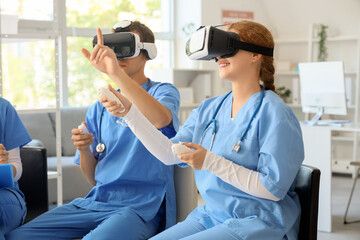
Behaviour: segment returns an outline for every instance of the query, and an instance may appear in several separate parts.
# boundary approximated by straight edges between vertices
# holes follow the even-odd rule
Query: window
[[[68,98],[70,106],[84,106],[89,105],[97,100],[97,87],[105,86],[106,82],[110,83],[105,74],[102,73],[90,65],[88,61],[83,55],[80,50],[81,48],[85,48],[89,50],[92,48],[92,38],[76,37],[67,37],[67,56],[68,62],[67,66],[68,72],[67,79],[68,77]]]
[[[1,0],[1,14],[16,15],[18,19],[39,20],[49,20],[47,21],[53,20],[53,2],[50,0]]]
[[[52,40],[31,40],[7,39],[2,45],[2,51],[3,57],[2,61],[3,79],[3,96],[8,100],[19,108],[44,108],[55,107],[55,87],[54,74],[55,70],[54,65],[54,44]]]
[[[101,27],[104,31],[109,31],[115,23],[124,20],[139,20],[150,28],[154,32],[160,32],[169,31],[170,27],[169,20],[163,22],[162,12],[169,12],[168,9],[167,1],[155,0],[132,0],[134,1],[126,0],[121,1],[115,0],[109,0],[103,1],[99,5],[99,1],[91,0],[74,0],[66,2],[67,13],[66,14],[67,26],[72,28],[71,34],[75,37],[67,40],[68,56],[67,64],[68,70],[68,83],[71,88],[68,93],[68,105],[75,106],[88,105],[96,101],[97,97],[96,92],[96,87],[102,86],[110,82],[106,76],[89,65],[80,51],[84,47],[90,51],[92,48],[92,38],[96,33],[96,28]],[[145,72],[148,77],[151,77],[151,70],[157,67],[167,66],[170,61],[170,41],[156,39],[156,43],[158,51],[158,56],[153,60],[147,62]],[[86,37],[85,33],[80,37],[76,37],[77,33],[82,31],[80,30],[89,28],[94,30]]]
[[[2,78],[0,82],[2,86],[2,96],[10,101],[19,108],[23,109],[42,108],[52,108],[56,106],[56,96],[63,96],[61,105],[79,106],[90,105],[97,100],[97,88],[110,82],[106,75],[100,72],[90,65],[81,52],[81,48],[92,49],[92,39],[96,32],[96,27],[101,27],[106,34],[115,23],[124,20],[138,20],[147,25],[155,34],[158,51],[157,58],[148,62],[144,73],[151,78],[152,68],[171,67],[171,53],[173,38],[171,31],[170,7],[172,0],[105,0],[100,2],[93,0],[72,0],[64,1],[56,0],[52,1],[46,0],[1,0],[1,15],[8,14],[19,19],[17,31],[9,35],[2,31],[1,38]],[[56,72],[60,75],[59,93],[56,92]],[[59,21],[54,22],[55,11]],[[60,62],[57,68],[55,63],[56,58]],[[56,50],[60,53],[55,59]],[[59,28],[58,34],[53,30]]]
[[[67,11],[66,18],[68,27],[92,28],[96,28],[100,26],[110,28],[117,22],[124,20],[138,20],[147,25],[154,32],[167,32],[170,30],[169,19],[163,19],[163,15],[168,16],[169,8],[168,1],[158,0],[104,0],[100,2],[96,0],[73,0],[65,2]]]

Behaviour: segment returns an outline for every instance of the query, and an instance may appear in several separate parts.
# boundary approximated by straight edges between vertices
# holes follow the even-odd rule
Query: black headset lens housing
[[[243,50],[256,53],[261,54],[265,56],[273,56],[273,48],[269,48],[241,41],[239,35],[233,32],[224,31],[215,27],[209,26],[205,26],[207,27],[202,27],[192,34],[186,44],[186,53],[190,59],[195,60],[210,60],[215,59],[215,61],[217,57],[223,58],[227,58],[235,55],[240,49]]]
[[[136,43],[134,34],[127,32],[122,32],[120,33],[104,34],[103,37],[104,41],[104,45],[108,46],[110,48],[115,52],[117,59],[120,59],[129,58],[135,55],[136,49],[135,43]],[[97,36],[94,36],[93,41],[93,48],[97,43]]]

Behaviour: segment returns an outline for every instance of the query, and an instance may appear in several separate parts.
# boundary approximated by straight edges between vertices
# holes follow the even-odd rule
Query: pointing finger
[[[100,28],[97,28],[97,41],[99,45],[103,45],[104,43],[102,32]]]

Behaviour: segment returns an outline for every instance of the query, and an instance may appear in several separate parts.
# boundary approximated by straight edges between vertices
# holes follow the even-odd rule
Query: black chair
[[[29,147],[25,146],[20,150],[20,154],[23,167],[23,172],[21,178],[18,180],[20,189],[24,194],[27,207],[27,214],[25,222],[27,222],[33,219],[39,215],[49,210],[48,197],[48,189],[47,168],[47,164],[46,149],[41,147]]]
[[[297,175],[296,179],[296,183],[295,192],[298,194],[301,206],[301,216],[299,233],[298,238],[300,240],[317,240],[318,214],[319,187],[320,179],[320,170],[314,167],[302,165]]]

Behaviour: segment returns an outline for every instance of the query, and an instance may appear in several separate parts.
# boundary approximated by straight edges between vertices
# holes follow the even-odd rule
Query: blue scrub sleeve
[[[1,115],[0,119],[1,123],[0,143],[4,145],[7,151],[8,151],[17,147],[21,147],[25,145],[32,140],[16,111],[13,107],[7,100],[1,99]]]
[[[163,105],[169,109],[172,115],[172,124],[175,130],[178,131],[179,127],[179,118],[178,116],[179,112],[180,100],[180,96],[179,92],[176,87],[171,84],[167,83],[161,83],[157,88],[153,95],[153,97]]]
[[[98,121],[100,117],[102,104],[101,105],[98,101],[90,107],[86,115],[86,121],[89,131],[89,132],[93,134],[94,140],[92,144],[90,145],[90,149],[92,152],[95,158],[98,159],[99,155],[96,151],[96,147],[98,143],[98,129],[99,121]],[[74,159],[73,163],[80,165],[79,152],[77,149]]]
[[[201,106],[200,107],[193,110],[192,111],[188,118],[185,122],[183,126],[178,132],[175,137],[174,137],[170,140],[175,143],[182,142],[193,142],[197,144],[198,144],[198,142],[194,142],[194,135],[196,124],[198,120],[199,110]]]
[[[258,170],[260,173],[260,179],[265,188],[275,196],[280,199],[283,199],[289,190],[293,183],[304,158],[304,150],[301,129],[297,120],[295,117],[286,119],[283,115],[277,118],[264,118],[259,127],[259,135],[260,155],[259,159]],[[272,112],[278,114],[280,111],[274,111]]]

